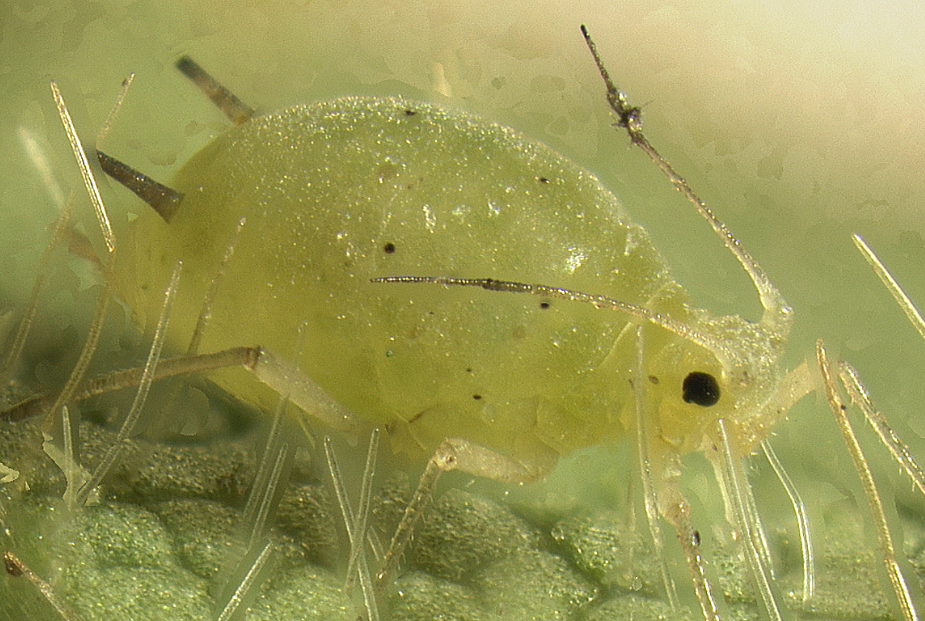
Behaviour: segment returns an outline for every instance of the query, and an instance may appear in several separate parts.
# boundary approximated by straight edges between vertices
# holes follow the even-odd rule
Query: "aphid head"
[[[698,338],[696,342],[681,339],[662,348],[646,367],[649,381],[647,389],[657,401],[659,436],[681,453],[697,450],[708,450],[714,444],[714,422],[722,417],[735,429],[740,448],[744,454],[768,434],[761,415],[780,383],[779,360],[787,334],[763,322],[755,323],[736,315],[715,317],[703,311],[695,311],[694,327]]]

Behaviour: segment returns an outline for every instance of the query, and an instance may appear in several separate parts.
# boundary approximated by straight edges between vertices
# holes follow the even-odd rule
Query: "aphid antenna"
[[[724,223],[715,216],[707,205],[692,189],[687,181],[675,171],[668,161],[660,155],[643,134],[641,109],[628,103],[626,95],[616,87],[605,67],[594,42],[585,26],[581,24],[580,29],[606,87],[608,104],[617,116],[617,126],[626,130],[633,144],[639,147],[663,172],[677,189],[690,201],[718,235],[740,263],[751,279],[759,295],[764,312],[760,322],[777,333],[787,335],[792,324],[792,310],[758,263],[754,260]]]
[[[366,555],[362,551],[367,535],[359,529],[369,523],[365,515],[356,516],[351,506],[331,438],[327,435],[323,441],[324,450],[336,497],[341,511],[351,550],[351,561],[356,551],[355,565],[357,578],[360,584],[366,615],[366,621],[380,621],[377,600],[377,589],[380,585],[378,581],[374,583],[371,576]],[[369,488],[373,479],[379,439],[379,431],[376,427],[371,434],[366,465],[363,477],[363,488]],[[364,508],[363,503],[363,490],[361,489],[361,501],[358,511],[366,513],[370,510],[368,497]],[[349,573],[346,582],[349,586],[350,580]]]
[[[633,143],[641,148],[692,203],[720,237],[749,275],[757,290],[764,310],[760,323],[772,341],[783,344],[792,323],[792,311],[765,273],[728,229],[693,191],[688,184],[652,146],[642,132],[641,111],[627,102],[626,96],[615,87],[586,28],[582,26],[581,30],[606,85],[608,102],[618,117],[618,126],[627,130]],[[727,342],[651,309],[602,296],[540,284],[530,284],[486,278],[455,278],[443,276],[393,276],[370,279],[380,283],[421,283],[478,287],[492,291],[523,293],[588,303],[598,308],[615,310],[660,327],[709,350],[727,367],[734,367],[736,352],[731,350]],[[746,509],[755,505],[743,476],[727,476],[734,472],[714,458],[713,462],[721,482],[725,480],[724,496],[741,499],[742,511],[730,507],[736,528],[748,538],[746,552],[757,583],[761,586],[761,599],[768,617],[775,621],[784,615],[773,589],[770,559],[757,511]],[[660,505],[662,515],[672,522],[682,543],[697,596],[705,619],[720,618],[720,610],[705,572],[695,532],[690,524],[687,501],[679,497],[675,506]],[[814,386],[807,365],[801,365],[784,377],[778,389],[761,409],[762,416],[752,418],[751,423],[767,427],[781,418],[793,404],[811,391]],[[380,578],[387,576],[396,560],[391,556],[392,549],[403,549],[407,542],[397,540],[398,532],[383,563],[386,569],[380,570]],[[749,428],[747,421],[743,429],[750,437],[763,438],[768,432]],[[436,479],[445,468],[437,467],[438,459],[429,475]],[[651,511],[647,511],[651,531],[659,527],[652,525]],[[460,466],[451,458],[448,469]],[[411,515],[414,499],[405,514]],[[746,451],[739,450],[734,453],[741,457]]]
[[[651,144],[643,133],[640,107],[630,106],[625,95],[614,84],[586,27],[582,24],[581,31],[606,88],[608,103],[617,117],[617,126],[626,130],[633,144],[639,147],[659,167],[672,183],[694,206],[740,263],[754,284],[764,310],[759,324],[781,343],[789,333],[793,319],[792,310],[762,269],[723,222],[717,218],[706,204],[692,189],[689,184]],[[757,586],[765,614],[774,621],[781,619],[784,614],[774,583],[766,540],[750,488],[745,480],[739,457],[747,452],[735,446],[738,433],[728,427],[732,422],[718,418],[714,425],[718,438],[719,459],[712,459],[722,485],[727,508],[737,529],[743,534],[746,561]],[[813,386],[807,365],[801,365],[788,374],[763,408],[759,423],[768,426],[777,421],[793,404],[811,391]],[[706,577],[696,564],[700,552],[684,547],[704,617],[708,620],[717,613]],[[810,593],[812,561],[804,561],[804,598]],[[721,353],[729,348],[723,343],[718,343],[718,347],[709,347],[721,361],[729,357]],[[808,525],[800,530],[804,551],[810,550]],[[684,524],[675,522],[682,544],[689,538],[684,536]],[[797,496],[791,495],[796,513],[801,513]],[[763,438],[766,434],[754,429],[750,436]]]
[[[880,553],[880,560],[884,566],[897,602],[901,618],[907,621],[916,621],[920,618],[916,603],[920,596],[915,595],[904,575],[895,544],[887,519],[883,503],[867,459],[861,447],[847,413],[847,407],[842,400],[834,379],[837,375],[846,384],[851,381],[849,377],[843,376],[830,362],[822,340],[816,342],[817,362],[822,373],[825,395],[840,430],[861,482],[875,526]]]
[[[688,184],[654,148],[643,134],[640,108],[629,105],[625,96],[613,83],[586,28],[582,25],[581,30],[607,88],[608,103],[618,118],[617,125],[627,131],[633,143],[641,148],[707,221],[747,272],[758,292],[764,310],[760,323],[767,335],[780,344],[784,341],[792,325],[792,312],[783,297],[764,272],[728,229],[693,191]],[[733,522],[745,538],[745,556],[759,590],[761,602],[767,616],[774,621],[782,619],[785,614],[779,602],[781,597],[775,591],[767,544],[750,489],[744,479],[739,458],[747,452],[733,446],[728,421],[717,420],[714,431],[718,436],[720,455],[713,460]],[[661,327],[708,349],[722,362],[732,367],[736,355],[720,337],[714,337],[652,310],[613,299],[555,287],[489,279],[399,276],[371,279],[375,282],[424,283],[480,287],[488,290],[523,293],[590,303],[596,307],[616,310]],[[658,499],[650,492],[646,503],[659,507],[659,511],[646,510],[652,532],[658,529],[657,513],[661,513],[676,529],[687,559],[690,573],[704,619],[721,619],[723,603],[718,603],[706,574],[699,547],[699,538],[691,526],[687,501],[677,493],[677,498]],[[767,426],[780,419],[791,405],[810,392],[813,386],[807,365],[801,365],[786,375],[778,391],[769,398],[755,424]],[[755,428],[753,437],[764,439],[767,433]],[[395,562],[387,552],[384,565]],[[403,543],[393,540],[393,547],[403,548]],[[432,475],[436,478],[443,469],[437,467]],[[666,591],[671,592],[668,581],[664,579]],[[657,546],[660,536],[652,534]],[[806,530],[801,530],[801,537],[808,537]]]
[[[595,294],[541,284],[532,284],[489,278],[462,278],[443,276],[389,276],[369,278],[371,283],[435,284],[449,286],[469,286],[497,292],[505,292],[534,295],[546,298],[555,298],[590,304],[600,309],[613,310],[624,313],[662,328],[680,336],[711,351],[721,360],[728,362],[727,348],[717,339],[669,316],[638,305]]]

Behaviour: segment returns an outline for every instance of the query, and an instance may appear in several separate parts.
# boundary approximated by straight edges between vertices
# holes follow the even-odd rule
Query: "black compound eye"
[[[688,374],[684,380],[682,385],[683,393],[683,400],[688,403],[692,403],[706,407],[715,405],[718,401],[720,397],[720,389],[717,380],[712,374],[696,371]]]

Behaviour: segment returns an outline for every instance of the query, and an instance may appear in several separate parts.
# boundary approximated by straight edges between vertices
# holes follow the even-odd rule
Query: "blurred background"
[[[762,0],[591,0],[511,2],[441,0],[201,0],[0,0],[0,308],[11,305],[27,291],[61,196],[76,188],[81,216],[89,227],[91,212],[52,103],[48,80],[58,81],[85,142],[90,145],[126,74],[138,75],[104,148],[163,182],[227,123],[172,67],[177,57],[188,53],[260,112],[344,94],[395,94],[438,101],[506,123],[552,146],[594,172],[620,197],[632,218],[645,226],[699,307],[758,318],[760,310],[748,280],[714,235],[642,154],[630,149],[626,137],[611,128],[603,88],[577,27],[586,23],[614,79],[644,111],[648,137],[730,227],[782,291],[798,315],[786,366],[811,358],[817,337],[858,368],[875,401],[924,460],[925,346],[856,251],[849,235],[863,234],[913,298],[925,304],[925,155],[925,53],[922,42],[925,8],[913,2]],[[788,468],[821,499],[836,499],[851,488],[849,463],[826,403],[812,396],[778,431],[775,446],[787,455]],[[48,323],[60,329],[94,297],[80,295],[88,281],[58,295]],[[122,190],[104,186],[104,196],[117,217],[140,206]],[[881,479],[904,498],[909,486],[887,465]],[[44,177],[28,152],[31,141],[47,156],[50,177]]]

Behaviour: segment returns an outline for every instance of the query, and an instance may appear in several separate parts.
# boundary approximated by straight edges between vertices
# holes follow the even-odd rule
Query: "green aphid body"
[[[561,454],[624,435],[632,425],[636,319],[619,312],[572,302],[454,287],[369,283],[371,277],[406,275],[476,276],[545,284],[594,293],[660,311],[687,325],[696,318],[645,231],[628,220],[616,198],[592,175],[548,148],[502,126],[429,104],[400,99],[355,97],[296,107],[253,119],[224,133],[187,163],[173,185],[186,196],[169,225],[151,211],[139,216],[123,288],[126,301],[152,318],[175,260],[182,257],[185,266],[170,331],[177,349],[185,347],[205,293],[240,217],[248,218],[221,286],[201,351],[258,343],[284,356],[294,356],[300,324],[306,324],[301,369],[357,415],[387,428],[397,451],[428,456],[445,436],[462,437],[545,471]],[[693,413],[685,422],[650,420],[648,426],[680,451],[696,449],[702,438],[701,406],[680,403],[680,383],[692,368],[720,375],[724,369],[708,351],[656,326],[646,325],[647,400],[657,406],[662,390]],[[216,373],[215,381],[236,395],[270,410],[277,396],[242,372]]]

